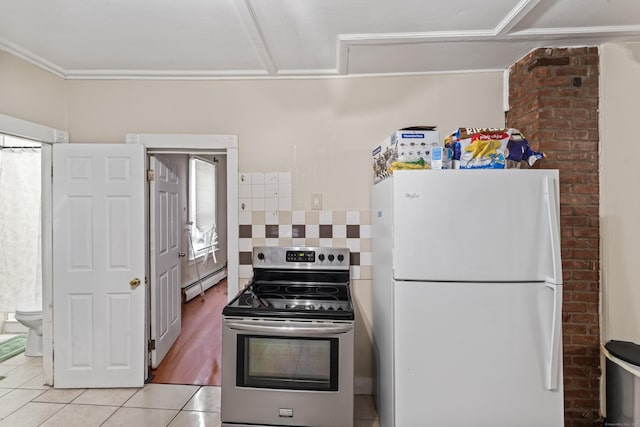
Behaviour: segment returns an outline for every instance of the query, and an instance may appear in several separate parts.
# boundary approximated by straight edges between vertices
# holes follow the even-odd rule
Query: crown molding
[[[289,76],[301,76],[303,77],[308,76],[332,76],[339,75],[338,69],[332,69],[282,69],[277,71],[276,76],[288,77]]]
[[[199,80],[222,79],[268,77],[269,75],[265,70],[236,70],[214,71],[190,70],[163,70],[159,71],[149,70],[115,70],[71,70],[66,72],[64,76],[67,80],[134,80],[138,79],[145,80]]]
[[[579,38],[597,36],[618,36],[623,37],[640,35],[640,25],[625,25],[621,26],[609,26],[587,27],[538,28],[516,31],[509,34],[510,39],[518,37],[532,39],[545,39],[554,37],[571,38]]]
[[[32,64],[61,78],[65,78],[65,70],[61,67],[15,44],[10,42],[3,38],[0,38],[0,49],[9,53]]]

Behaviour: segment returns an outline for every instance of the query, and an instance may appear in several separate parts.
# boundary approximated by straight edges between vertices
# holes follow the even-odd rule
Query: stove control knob
[[[319,253],[318,258],[320,261],[324,261],[325,257],[325,255],[324,254],[320,254]]]
[[[328,255],[328,259],[331,263],[334,259],[334,255],[333,254],[330,254]]]
[[[260,260],[264,260],[265,256],[264,253],[261,252],[257,254],[257,258]]]
[[[344,260],[344,256],[343,254],[339,254],[337,257],[338,261],[342,262]]]

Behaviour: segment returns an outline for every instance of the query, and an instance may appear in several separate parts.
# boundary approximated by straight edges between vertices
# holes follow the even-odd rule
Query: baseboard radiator
[[[203,290],[207,291],[206,290],[219,283],[219,282],[227,277],[226,269],[223,268],[206,276],[202,278],[202,282]],[[183,302],[187,302],[194,298],[199,296],[201,291],[200,284],[200,280],[196,280],[182,289]]]

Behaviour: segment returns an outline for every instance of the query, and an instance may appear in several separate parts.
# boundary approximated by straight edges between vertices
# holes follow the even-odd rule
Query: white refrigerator
[[[371,194],[373,283],[373,335],[376,371],[376,401],[381,427],[448,426],[551,427],[564,425],[561,324],[562,302],[562,279],[559,226],[559,176],[556,170],[441,170],[437,171],[395,171],[393,176],[373,186]]]

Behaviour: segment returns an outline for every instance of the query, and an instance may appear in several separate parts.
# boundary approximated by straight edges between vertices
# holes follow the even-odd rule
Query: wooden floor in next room
[[[226,279],[204,292],[204,301],[198,296],[182,305],[182,329],[180,335],[157,369],[153,370],[151,383],[221,386],[221,380],[222,309],[227,304],[227,283]]]

